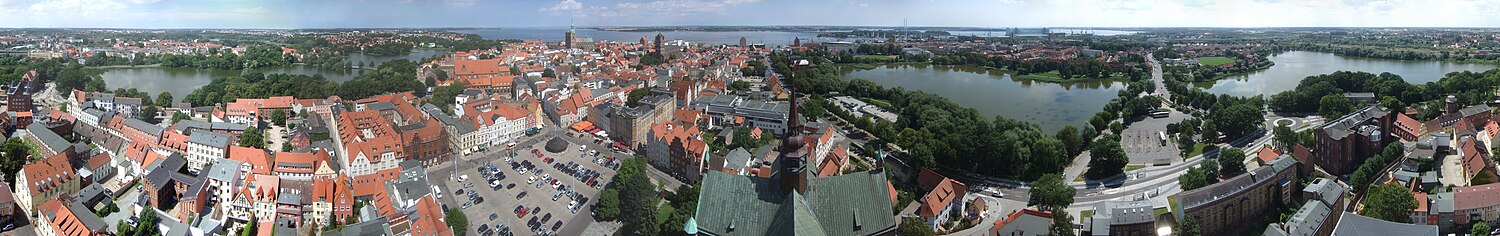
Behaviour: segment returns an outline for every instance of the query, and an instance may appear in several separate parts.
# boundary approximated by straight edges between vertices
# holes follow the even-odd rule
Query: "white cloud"
[[[564,0],[548,8],[543,8],[539,11],[548,12],[557,12],[574,11],[578,10],[583,9],[583,4],[575,0]]]
[[[136,4],[150,4],[159,2],[162,0],[130,0],[131,3]]]

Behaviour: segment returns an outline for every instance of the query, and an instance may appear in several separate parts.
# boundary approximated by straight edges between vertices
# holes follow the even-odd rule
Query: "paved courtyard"
[[[1147,117],[1142,120],[1133,123],[1121,133],[1121,145],[1126,152],[1131,164],[1168,164],[1182,161],[1179,155],[1179,150],[1173,138],[1169,136],[1164,142],[1161,137],[1161,133],[1166,131],[1167,125],[1185,120],[1189,115],[1173,110],[1167,118],[1157,118]]]

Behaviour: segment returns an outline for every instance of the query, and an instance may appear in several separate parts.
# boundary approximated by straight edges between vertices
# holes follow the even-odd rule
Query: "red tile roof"
[[[921,198],[922,205],[919,207],[917,215],[927,217],[937,217],[943,209],[951,205],[953,201],[957,200],[961,201],[967,189],[963,183],[945,177],[937,186]]]
[[[35,196],[52,188],[60,186],[74,178],[74,170],[69,163],[68,158],[65,154],[58,154],[47,158],[24,165],[21,170],[22,175],[26,176],[27,183],[16,183],[19,184],[25,184],[29,187],[30,193]]]
[[[502,73],[502,66],[500,66],[501,61],[498,59],[490,59],[486,60],[456,60],[454,64],[454,77],[459,77],[479,75],[494,75]]]
[[[344,143],[347,154],[341,157],[351,160],[362,154],[373,162],[380,161],[378,157],[383,153],[394,152],[398,159],[403,158],[404,148],[399,136],[390,122],[377,111],[371,110],[360,111],[343,113],[339,118],[338,126],[338,134]]]
[[[230,146],[227,153],[228,159],[234,160],[251,166],[251,173],[256,174],[268,175],[272,174],[272,161],[269,153],[262,149],[250,147]]]
[[[1500,206],[1500,197],[1494,197],[1500,194],[1500,183],[1493,183],[1483,185],[1464,187],[1453,187],[1454,197],[1454,210],[1469,210],[1495,206]]]
[[[1268,163],[1278,157],[1282,155],[1282,152],[1268,146],[1265,146],[1257,152],[1257,157],[1260,162],[1258,163]]]

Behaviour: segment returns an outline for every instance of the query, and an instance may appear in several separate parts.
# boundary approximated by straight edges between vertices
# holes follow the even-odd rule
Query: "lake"
[[[846,67],[843,71],[842,79],[849,80],[857,78],[870,80],[887,88],[900,87],[910,90],[918,90],[942,96],[962,106],[973,108],[988,119],[999,116],[1036,123],[1045,131],[1052,132],[1068,125],[1082,127],[1112,99],[1117,96],[1117,91],[1125,88],[1125,84],[1118,82],[1097,82],[1062,84],[1011,80],[1009,73],[969,66],[905,65],[886,65],[867,70],[858,70]]]
[[[156,67],[143,67],[141,68],[120,68],[106,69],[101,75],[112,92],[116,88],[134,88],[156,97],[160,92],[169,92],[179,101],[192,91],[211,82],[215,78],[241,75],[241,71]],[[351,70],[329,69],[300,65],[283,66],[255,69],[264,74],[273,74],[320,75],[330,81],[342,82],[351,80],[355,77],[363,74],[366,70]],[[359,52],[350,54],[346,59],[355,66],[365,63],[373,67],[390,60],[403,59],[414,61],[419,61],[424,58],[443,53],[442,50],[418,49],[407,55],[393,55],[385,56],[369,55]]]
[[[1267,58],[1276,64],[1267,69],[1209,83],[1201,83],[1197,85],[1210,92],[1238,96],[1270,95],[1295,88],[1301,80],[1309,76],[1331,73],[1337,71],[1362,71],[1378,74],[1385,72],[1399,75],[1408,82],[1417,84],[1436,81],[1449,72],[1462,71],[1483,71],[1496,68],[1496,65],[1459,63],[1451,62],[1377,59],[1339,56],[1330,53],[1298,51],[1276,54]]]
[[[689,42],[718,45],[723,44],[737,45],[742,36],[751,44],[782,45],[792,44],[795,38],[801,38],[804,43],[812,42],[835,41],[831,39],[825,40],[815,40],[816,33],[804,32],[758,31],[725,31],[721,32],[689,31],[635,32],[609,31],[581,28],[575,30],[579,39],[591,39],[597,41],[638,42],[643,36],[652,41],[657,33],[661,33],[669,40],[681,40]],[[567,28],[559,27],[548,27],[544,28],[517,28],[462,30],[454,30],[453,32],[479,35],[485,39],[508,39],[531,40],[541,39],[548,42],[562,41]]]
[[[179,101],[192,91],[211,82],[215,78],[229,77],[239,75],[241,71],[156,67],[144,67],[142,68],[124,68],[106,69],[100,76],[106,81],[108,88],[112,91],[117,88],[135,88],[156,97],[160,92],[169,92]],[[295,65],[260,69],[256,70],[266,74],[278,74],[322,75],[328,80],[341,82],[350,80],[363,72],[359,70],[343,70],[325,69],[306,66]]]

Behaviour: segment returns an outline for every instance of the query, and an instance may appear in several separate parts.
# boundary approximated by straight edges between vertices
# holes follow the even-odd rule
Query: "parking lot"
[[[1189,116],[1174,110],[1166,118],[1157,118],[1147,117],[1133,123],[1121,133],[1121,146],[1126,152],[1131,164],[1167,164],[1182,161],[1174,138],[1169,137],[1163,142],[1162,137],[1162,132],[1166,131],[1166,125],[1180,122]]]
[[[444,180],[441,189],[444,203],[450,208],[462,209],[469,220],[469,235],[503,235],[498,232],[501,225],[506,226],[513,235],[576,235],[593,222],[589,207],[596,203],[601,190],[615,174],[615,170],[606,166],[618,167],[620,155],[607,150],[597,150],[598,144],[580,148],[581,143],[570,141],[563,152],[553,153],[545,150],[546,141],[553,135],[540,135],[522,139],[539,139],[534,142],[523,142],[511,150],[480,152],[482,156],[455,159],[457,173],[450,172],[433,175],[433,180]],[[525,209],[524,217],[518,217],[518,207]],[[489,174],[490,170],[500,174]]]

